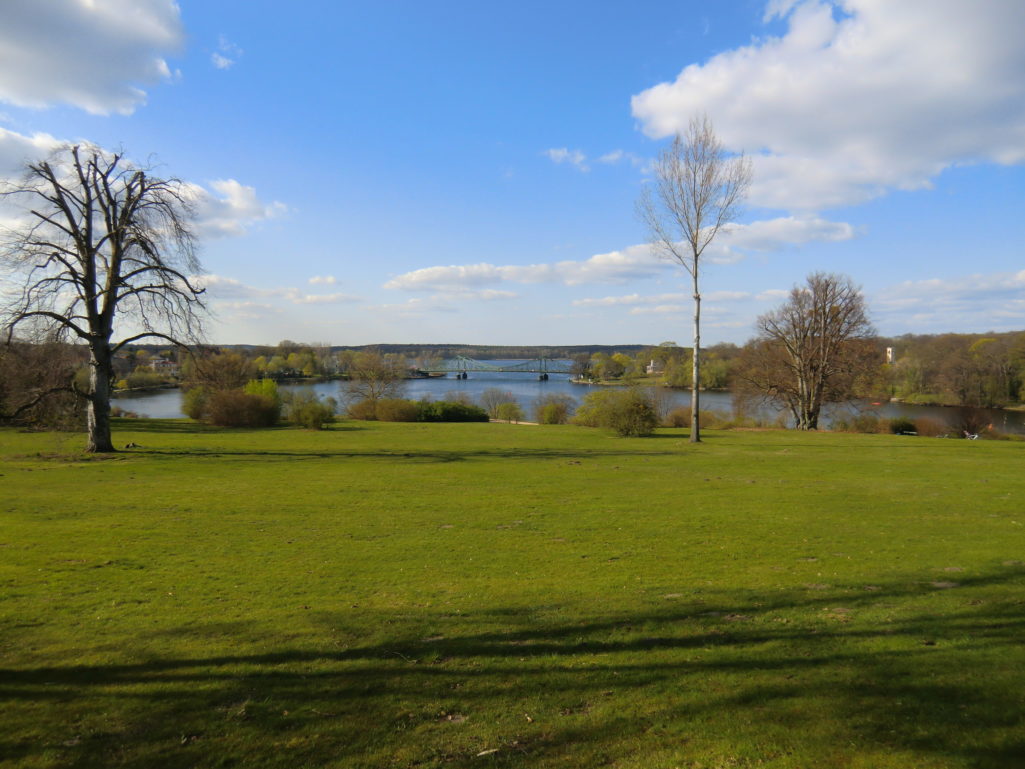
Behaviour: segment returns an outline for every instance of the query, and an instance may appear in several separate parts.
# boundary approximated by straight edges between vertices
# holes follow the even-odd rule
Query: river
[[[406,380],[405,397],[416,400],[426,397],[441,401],[455,393],[465,394],[476,401],[486,389],[495,388],[511,392],[523,409],[528,419],[532,418],[535,403],[540,397],[550,394],[567,394],[579,403],[587,393],[609,386],[574,384],[568,375],[551,374],[548,381],[539,381],[536,374],[477,372],[470,372],[468,379],[461,380],[451,377]],[[824,408],[821,423],[826,429],[838,418],[865,411],[877,414],[880,418],[906,417],[912,419],[928,417],[945,424],[956,421],[958,410],[939,406],[924,406],[896,403],[873,404],[866,400],[849,404],[833,404]],[[127,392],[113,399],[113,405],[152,418],[182,418],[180,389]],[[1025,434],[1025,412],[994,409],[978,409],[979,415],[996,429],[1004,432]],[[343,401],[345,383],[340,381],[325,381],[313,383],[280,384],[282,391],[310,386],[316,393]],[[702,408],[730,413],[732,409],[732,398],[729,392],[702,392]],[[672,405],[687,406],[690,402],[690,392],[660,388]],[[766,408],[758,415],[772,420],[777,413]]]

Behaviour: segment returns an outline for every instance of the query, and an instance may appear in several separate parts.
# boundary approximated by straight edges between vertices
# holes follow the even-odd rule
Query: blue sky
[[[209,336],[218,343],[275,343],[284,338],[344,345],[392,342],[457,342],[498,344],[685,343],[691,337],[689,292],[682,268],[652,257],[634,207],[656,153],[694,114],[707,113],[727,147],[752,157],[755,175],[746,210],[734,231],[719,240],[703,271],[705,343],[746,341],[756,319],[813,270],[843,272],[863,285],[877,329],[885,334],[1025,329],[1025,46],[1025,5],[1004,0],[843,0],[722,0],[718,2],[376,2],[269,2],[259,0],[7,0],[0,5],[0,176],[66,141],[88,141],[159,161],[162,171],[196,184],[205,278],[214,315]]]

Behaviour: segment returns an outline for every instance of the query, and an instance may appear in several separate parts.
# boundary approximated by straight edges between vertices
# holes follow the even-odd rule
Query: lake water
[[[477,401],[485,389],[496,388],[511,392],[523,409],[528,419],[532,419],[535,404],[540,397],[549,394],[569,394],[578,404],[588,393],[608,386],[573,384],[568,375],[551,374],[548,381],[539,381],[536,374],[478,372],[470,372],[468,379],[462,380],[452,377],[406,380],[404,396],[415,400],[426,397],[441,401],[456,393],[465,394]],[[824,408],[821,423],[826,428],[838,417],[866,411],[876,414],[882,418],[905,417],[912,419],[930,417],[942,423],[955,421],[957,410],[938,406],[920,406],[894,403],[872,404],[865,400],[851,404],[833,405]],[[114,405],[153,418],[181,418],[181,390],[174,389],[126,393],[112,400]],[[1004,432],[1025,433],[1025,412],[994,409],[979,409],[979,414],[996,429]],[[333,397],[343,403],[345,383],[337,380],[307,384],[281,384],[282,391],[310,386],[318,395]],[[701,392],[702,409],[731,412],[732,398],[729,392]],[[690,392],[660,388],[673,406],[690,406]],[[777,413],[765,408],[759,415],[773,419]]]

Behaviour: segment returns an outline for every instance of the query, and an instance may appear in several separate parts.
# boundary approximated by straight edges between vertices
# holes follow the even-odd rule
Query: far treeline
[[[151,345],[130,345],[115,360],[115,387],[122,389],[188,385],[217,371],[235,382],[263,378],[279,380],[351,377],[371,357],[386,361],[390,368],[409,372],[454,355],[492,359],[527,359],[541,356],[573,360],[576,378],[597,383],[651,385],[688,389],[691,384],[691,349],[669,341],[652,347],[639,345],[558,347],[462,345],[381,345],[350,348],[286,341],[273,346],[234,345],[201,349],[196,355],[180,348]],[[1005,333],[913,335],[867,339],[869,365],[850,383],[848,396],[893,399],[911,403],[988,407],[1016,406],[1025,402],[1025,330]],[[81,346],[54,342],[46,343],[17,343],[0,348],[0,413],[8,423],[58,423],[75,399],[66,389],[67,376],[76,374],[80,382],[86,377],[87,355]],[[758,339],[741,346],[725,343],[702,348],[701,388],[711,390],[731,390],[757,396],[749,374]],[[45,392],[59,397],[39,398]]]

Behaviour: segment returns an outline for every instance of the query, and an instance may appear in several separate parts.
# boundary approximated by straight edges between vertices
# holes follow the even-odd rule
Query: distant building
[[[645,373],[649,375],[656,375],[663,374],[665,370],[664,362],[653,360],[645,367]]]
[[[179,372],[179,368],[178,364],[174,362],[161,357],[151,359],[150,364],[154,372],[171,375],[177,374]]]

